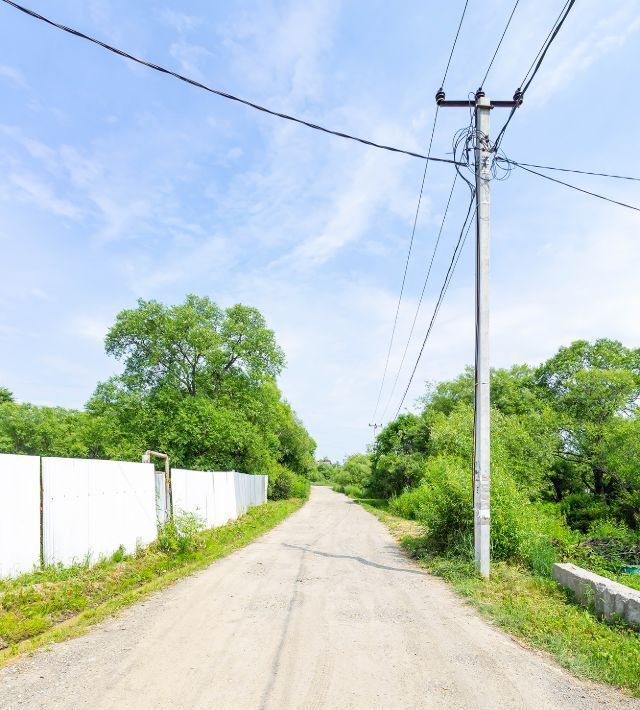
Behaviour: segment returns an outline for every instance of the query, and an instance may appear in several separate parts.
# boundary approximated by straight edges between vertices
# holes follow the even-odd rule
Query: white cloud
[[[82,211],[74,204],[70,201],[62,198],[56,197],[49,185],[33,175],[25,173],[12,173],[9,177],[10,184],[15,188],[16,197],[34,204],[39,208],[58,216],[74,219],[78,219],[82,215]]]
[[[9,81],[22,88],[27,88],[28,84],[22,72],[18,69],[14,67],[0,64],[0,77],[2,77],[9,80]]]
[[[196,44],[190,43],[184,40],[180,40],[171,44],[169,50],[172,57],[178,61],[183,71],[192,77],[202,79],[202,73],[200,64],[209,57],[211,56],[211,52],[205,48]]]
[[[91,316],[81,316],[76,319],[73,324],[71,330],[72,333],[86,340],[102,345],[109,326],[106,322]]]
[[[196,16],[177,11],[167,8],[163,8],[159,14],[160,17],[163,22],[174,29],[179,33],[183,34],[193,30],[202,24],[202,19]]]

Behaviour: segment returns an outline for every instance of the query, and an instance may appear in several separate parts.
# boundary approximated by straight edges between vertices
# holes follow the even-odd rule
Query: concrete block
[[[640,627],[640,591],[631,588],[569,563],[564,564],[554,564],[553,571],[553,576],[556,581],[573,591],[578,601],[585,605],[593,604],[596,613],[608,620],[617,615],[622,617],[631,625]]]

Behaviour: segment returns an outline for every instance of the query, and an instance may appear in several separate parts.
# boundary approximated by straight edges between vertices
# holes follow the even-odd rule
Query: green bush
[[[610,510],[606,503],[602,500],[589,493],[573,493],[568,495],[560,502],[560,509],[564,514],[569,525],[573,528],[583,532],[587,532],[589,528],[594,522],[607,519],[610,515]]]
[[[293,493],[291,497],[296,498],[306,498],[309,496],[311,484],[309,480],[303,477],[298,475],[296,476],[293,488]]]
[[[470,474],[457,459],[440,457],[427,460],[423,485],[424,499],[416,517],[426,528],[427,543],[434,551],[446,553],[470,554],[473,529],[473,510]]]
[[[424,485],[413,489],[408,489],[399,495],[391,498],[389,502],[389,510],[394,514],[407,519],[416,520],[418,519],[421,507],[427,502],[429,494]]]
[[[198,534],[205,527],[203,519],[193,513],[178,511],[166,522],[159,526],[157,543],[158,549],[170,555],[177,555],[190,554],[201,548],[202,543]]]
[[[554,562],[565,554],[577,540],[577,535],[570,530],[551,504],[531,503],[507,472],[497,468],[492,471],[491,502],[491,554],[493,559],[522,561],[539,574],[549,575]],[[435,552],[471,556],[473,533],[473,500],[471,470],[457,459],[441,457],[428,461],[423,486],[392,501],[392,510],[411,513],[426,527],[426,542]]]
[[[268,498],[275,500],[282,500],[292,498],[304,498],[308,497],[310,489],[310,484],[309,480],[297,475],[290,470],[282,466],[276,465],[269,474],[268,491]]]
[[[344,493],[349,496],[353,498],[360,498],[364,497],[364,491],[360,486],[352,484],[347,484],[349,485],[344,486]]]

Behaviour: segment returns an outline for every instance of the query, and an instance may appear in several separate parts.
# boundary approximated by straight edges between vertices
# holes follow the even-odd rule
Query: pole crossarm
[[[436,102],[439,107],[470,108],[469,107],[475,108],[479,99],[485,96],[483,90],[478,90],[475,94],[473,99],[457,100],[446,100],[445,91],[441,88],[436,94]],[[514,94],[513,99],[509,100],[493,100],[489,101],[489,108],[517,108],[521,106],[523,101],[523,92],[518,88]]]

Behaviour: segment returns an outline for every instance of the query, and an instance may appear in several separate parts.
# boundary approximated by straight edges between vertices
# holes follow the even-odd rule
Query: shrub
[[[282,466],[278,465],[269,474],[268,493],[268,497],[273,500],[281,500],[291,498],[304,498],[308,497],[310,488],[310,482],[301,476],[297,475],[290,470]]]
[[[507,472],[496,467],[492,473],[491,498],[491,556],[497,560],[517,560],[525,563],[539,574],[549,575],[554,562],[568,551],[577,538],[550,504],[531,503]],[[426,542],[436,552],[471,556],[473,533],[473,500],[471,470],[457,459],[442,457],[428,461],[423,486],[391,502],[397,510],[415,511],[416,518],[426,527]]]
[[[203,519],[193,513],[180,511],[175,513],[173,517],[159,526],[157,545],[160,550],[170,555],[176,555],[193,553],[203,545],[198,534],[205,527]]]
[[[309,496],[311,484],[309,480],[296,474],[295,479],[292,495],[291,497],[298,498],[306,498]]]
[[[295,485],[295,474],[282,466],[277,466],[269,473],[268,490],[268,498],[275,500],[282,500],[292,497]]]
[[[608,518],[610,514],[610,510],[606,503],[594,495],[587,493],[573,493],[566,496],[560,503],[560,508],[566,517],[567,523],[573,528],[583,532],[587,532],[589,528],[594,522]]]
[[[120,563],[125,559],[126,555],[126,550],[124,546],[120,545],[114,552],[111,556],[111,561],[115,563]]]
[[[427,528],[427,544],[435,551],[443,553],[470,553],[473,528],[473,511],[470,472],[464,468],[457,459],[441,457],[427,461],[423,488],[424,499],[417,513],[418,520]]]
[[[364,497],[364,491],[360,486],[352,484],[347,484],[349,485],[344,486],[344,493],[349,496],[353,498],[360,498]]]
[[[423,484],[422,486],[412,489],[408,489],[399,495],[390,499],[389,504],[389,508],[391,512],[407,519],[418,520],[420,509],[427,502],[429,493]]]

